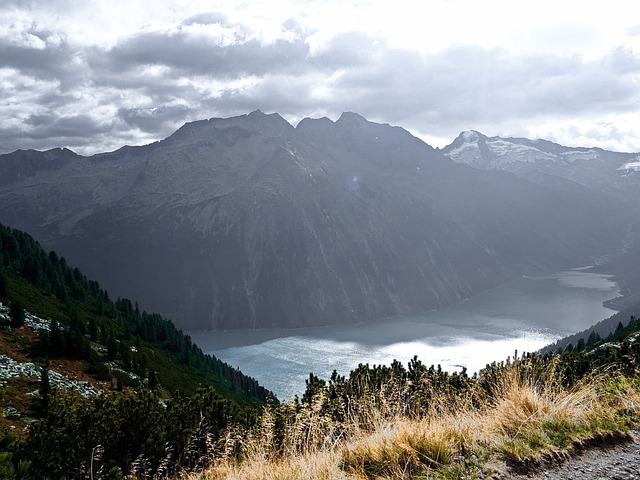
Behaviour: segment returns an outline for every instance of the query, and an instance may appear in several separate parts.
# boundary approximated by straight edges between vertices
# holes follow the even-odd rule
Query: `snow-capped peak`
[[[467,131],[463,131],[461,134],[462,139],[466,142],[478,141],[477,140],[483,135],[478,132],[474,130],[471,130]]]

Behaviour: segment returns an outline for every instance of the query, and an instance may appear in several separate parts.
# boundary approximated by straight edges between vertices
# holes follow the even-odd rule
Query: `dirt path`
[[[621,440],[587,448],[562,462],[548,462],[544,465],[527,474],[508,472],[501,478],[508,479],[559,480],[584,479],[607,480],[640,480],[640,430],[636,430],[632,432],[632,440]]]

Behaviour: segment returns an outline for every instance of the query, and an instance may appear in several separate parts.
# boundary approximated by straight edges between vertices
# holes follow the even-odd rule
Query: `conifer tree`
[[[601,340],[601,338],[599,334],[593,330],[592,330],[588,338],[586,343],[590,346],[596,343]]]
[[[10,323],[13,328],[18,328],[23,326],[25,321],[25,316],[24,309],[21,303],[17,300],[13,300],[10,304],[9,308],[10,310],[10,319],[11,323]]]
[[[108,339],[106,347],[107,347],[107,357],[109,360],[113,360],[116,358],[117,354],[118,345],[115,336],[112,332]]]
[[[98,328],[97,323],[94,317],[92,315],[89,320],[89,334],[91,341],[96,342],[97,342],[98,338]]]
[[[65,337],[63,331],[55,319],[51,321],[49,339],[49,344],[50,352],[54,355],[59,356],[63,355],[66,351],[66,342]]]
[[[41,374],[39,391],[41,399],[43,411],[47,411],[49,402],[49,398],[51,387],[50,388],[49,367],[49,361],[47,357],[45,360],[44,366],[42,367]]]
[[[148,388],[151,390],[155,390],[157,387],[158,382],[156,373],[153,369],[149,369],[148,374]]]
[[[8,283],[6,278],[3,272],[0,271],[0,299],[5,297],[7,296],[8,288]]]

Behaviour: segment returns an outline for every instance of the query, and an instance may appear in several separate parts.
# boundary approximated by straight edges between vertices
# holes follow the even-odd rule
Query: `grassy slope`
[[[375,404],[352,412],[340,426],[327,416],[325,399],[318,398],[307,407],[290,406],[298,411],[286,430],[284,446],[276,451],[273,446],[274,420],[269,414],[265,415],[261,429],[246,436],[242,444],[244,454],[240,459],[217,456],[213,467],[204,473],[190,476],[191,480],[234,479],[292,479],[456,478],[489,478],[511,467],[529,467],[548,457],[564,456],[577,446],[591,442],[627,436],[630,428],[640,423],[640,376],[638,368],[620,364],[620,360],[600,361],[612,357],[601,349],[598,353],[580,354],[592,362],[589,372],[568,386],[562,369],[583,358],[570,353],[543,363],[538,356],[498,365],[481,375],[464,394],[441,392],[433,396],[428,410],[417,415],[405,408],[402,392],[386,391]],[[626,347],[634,348],[637,363],[639,342],[629,343],[637,334],[638,325],[616,335],[627,339]]]
[[[62,304],[53,295],[45,295],[42,290],[10,272],[5,268],[0,266],[8,280],[8,297],[18,301],[24,306],[27,311],[39,317],[57,321],[63,325],[67,322],[67,314]],[[179,364],[164,352],[155,348],[145,345],[144,350],[148,357],[149,367],[161,372],[163,380],[163,386],[172,391],[184,391],[184,393],[193,393],[205,381],[204,377],[190,371],[184,366]],[[0,352],[10,357],[23,362],[34,361],[39,362],[37,347],[38,336],[25,327],[12,331],[0,332],[0,343],[4,349]],[[87,320],[91,317],[99,317],[80,304],[80,316]],[[89,366],[86,362],[76,361],[77,375],[81,375]],[[91,383],[101,386],[105,384],[94,379]],[[9,399],[11,395],[5,395],[5,399]]]
[[[624,436],[640,419],[640,379],[638,368],[640,344],[637,339],[638,323],[616,333],[617,346],[599,349],[594,353],[564,354],[544,363],[539,357],[528,357],[485,369],[478,378],[440,384],[416,384],[411,381],[379,383],[367,395],[351,394],[348,404],[340,405],[340,398],[329,398],[331,390],[320,388],[315,397],[307,403],[265,407],[259,428],[248,431],[230,427],[210,449],[212,467],[204,473],[191,477],[204,479],[235,478],[249,479],[350,478],[471,478],[492,474],[510,463],[527,465],[547,456],[563,455],[578,444],[612,436]],[[241,400],[242,394],[222,380],[216,380],[191,365],[182,364],[175,356],[143,341],[141,345],[150,367],[157,372],[166,391],[191,392],[204,383],[219,381],[222,390]],[[34,314],[66,323],[68,314],[66,308],[53,295],[48,295],[8,269],[0,266],[8,282],[8,296],[19,301]],[[18,359],[27,360],[33,356],[36,337],[24,329],[16,329],[11,334],[1,333],[0,350]],[[14,403],[27,402],[26,392],[37,388],[35,383],[18,380],[7,387],[5,395],[13,396]],[[101,325],[112,320],[94,313],[89,299],[75,304],[82,321],[96,319]],[[81,361],[60,361],[71,374],[86,375],[87,364]],[[412,395],[423,395],[428,401],[418,409]],[[574,372],[568,381],[567,372]]]
[[[156,371],[164,397],[173,394],[190,395],[202,387],[213,386],[227,397],[244,404],[248,402],[247,397],[227,380],[211,372],[207,374],[192,366],[188,366],[176,360],[175,356],[143,340],[142,350],[148,368]],[[68,315],[64,306],[55,296],[45,293],[39,288],[17,275],[6,267],[0,265],[0,271],[7,280],[7,298],[19,301],[27,311],[39,317],[58,321],[62,326],[68,322]],[[38,334],[25,327],[0,332],[0,353],[18,361],[42,363],[44,354],[38,350]],[[30,407],[31,402],[27,401],[27,393],[38,389],[38,379],[10,379],[3,395],[3,404],[16,406],[23,414],[32,413]],[[94,377],[89,373],[89,364],[85,361],[60,358],[52,361],[51,369],[72,378],[84,380],[101,389],[111,389],[111,383]],[[76,303],[78,314],[85,323],[92,319],[102,324],[109,322],[107,318],[92,312],[89,299]]]

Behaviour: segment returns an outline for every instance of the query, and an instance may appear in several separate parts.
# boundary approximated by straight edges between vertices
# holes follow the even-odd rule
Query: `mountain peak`
[[[246,115],[246,118],[256,121],[268,120],[272,121],[283,122],[288,123],[280,114],[276,112],[269,114],[265,113],[259,109],[257,109]]]
[[[461,137],[466,141],[476,141],[480,138],[486,138],[486,136],[479,132],[475,130],[467,130],[469,131],[465,131],[461,132],[460,137]]]
[[[323,136],[331,135],[335,128],[336,124],[330,119],[325,116],[320,118],[310,118],[308,117],[301,120],[296,127],[297,132],[303,135],[316,135],[320,133]]]
[[[470,143],[477,143],[482,140],[486,140],[488,137],[480,132],[476,130],[466,130],[461,132],[451,144],[452,145],[459,146],[463,144]]]
[[[483,147],[488,137],[481,133],[475,130],[467,130],[461,132],[453,141],[452,143],[444,147],[443,151],[446,155],[461,149],[467,150],[470,148],[478,149]]]
[[[369,123],[369,121],[362,116],[354,112],[343,112],[339,118],[336,122],[336,124],[358,124]]]
[[[251,120],[253,123],[262,127],[269,126],[288,130],[293,129],[292,125],[287,122],[280,114],[276,113],[266,114],[258,109],[246,115],[246,119]]]
[[[281,135],[293,130],[292,125],[287,122],[284,118],[277,113],[266,114],[259,110],[255,110],[251,113],[227,118],[213,118],[186,123],[164,141],[169,141],[173,142],[186,140],[191,141],[202,138],[206,138],[218,131],[234,127],[253,132],[271,132],[271,134]]]

